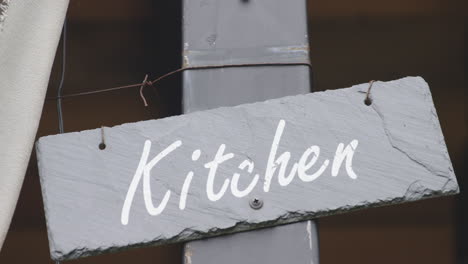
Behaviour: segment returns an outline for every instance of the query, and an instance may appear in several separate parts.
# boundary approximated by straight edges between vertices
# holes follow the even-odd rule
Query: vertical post
[[[307,27],[306,0],[234,0],[230,1],[212,0],[183,0],[183,66],[195,66],[287,62],[309,62]],[[309,67],[302,65],[282,66],[229,67],[223,68],[185,71],[183,77],[183,112],[187,113],[224,106],[230,106],[310,92]],[[184,250],[184,260],[186,264],[224,263],[263,264],[287,263],[292,261],[296,263],[319,263],[317,229],[313,221],[299,223],[186,243]]]

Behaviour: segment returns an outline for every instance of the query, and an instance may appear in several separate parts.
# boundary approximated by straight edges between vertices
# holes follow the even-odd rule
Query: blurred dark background
[[[360,0],[315,0],[308,3],[311,57],[314,68],[314,91],[337,89],[372,80],[390,80],[408,76],[422,76],[429,83],[449,151],[461,188],[461,195],[394,206],[365,210],[348,214],[319,219],[321,264],[340,263],[381,263],[415,263],[436,264],[468,263],[468,199],[466,194],[467,176],[467,151],[465,94],[468,57],[466,41],[467,33],[467,0],[404,0],[382,1]],[[66,73],[64,94],[105,88],[141,82],[147,72],[151,79],[181,66],[181,1],[71,0],[68,13],[68,29]],[[63,100],[65,132],[76,131],[164,117],[181,113],[181,77],[177,76],[159,83],[156,89],[147,89],[145,93],[150,106],[145,109],[136,89],[72,98]],[[0,263],[53,263],[50,259],[35,153],[33,152],[10,230],[0,255]],[[182,246],[176,245],[141,249],[72,261],[69,263],[182,263]],[[56,105],[54,100],[46,100],[37,137],[58,133]],[[49,97],[55,96],[60,78],[61,52],[59,47],[48,90]]]

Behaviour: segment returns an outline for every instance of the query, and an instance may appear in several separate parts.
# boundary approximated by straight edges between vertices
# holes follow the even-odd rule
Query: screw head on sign
[[[249,202],[251,208],[257,210],[261,208],[262,208],[263,204],[263,201],[261,199],[257,198],[254,198],[250,200],[250,204]]]

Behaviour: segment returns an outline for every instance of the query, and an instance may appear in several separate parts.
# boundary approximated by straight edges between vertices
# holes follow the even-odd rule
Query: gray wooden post
[[[208,65],[287,62],[301,62],[308,61],[308,46],[306,4],[306,0],[242,0],[225,1],[213,0],[184,0],[183,16],[184,66],[201,66]],[[230,106],[309,92],[311,87],[308,66],[264,66],[185,71],[183,77],[183,97],[184,113],[226,106]],[[319,264],[317,227],[314,221],[293,224],[186,243],[184,250],[184,264],[233,263],[253,264],[308,263]]]

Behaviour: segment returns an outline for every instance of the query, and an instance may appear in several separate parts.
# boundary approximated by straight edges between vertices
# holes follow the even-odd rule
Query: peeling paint
[[[193,254],[191,247],[188,243],[185,248],[185,255],[184,253],[185,264],[192,264],[192,260],[191,258]]]
[[[190,66],[189,60],[188,56],[185,56],[184,54],[183,58],[183,62],[182,67],[185,68]]]
[[[309,44],[304,44],[285,46],[265,46],[242,48],[216,48],[216,41],[218,37],[216,34],[211,34],[204,40],[210,45],[211,49],[190,49],[185,43],[183,48],[184,66],[187,67],[232,64],[243,64],[266,63],[309,63]]]
[[[7,17],[7,12],[10,2],[10,0],[0,0],[0,31],[3,27],[3,25]]]
[[[206,42],[211,46],[215,46],[216,44],[217,34],[213,34],[209,35],[206,39]]]
[[[306,228],[308,235],[309,242],[309,246],[311,250],[313,249],[312,236],[312,227],[310,219],[308,222],[307,220],[307,224]]]

